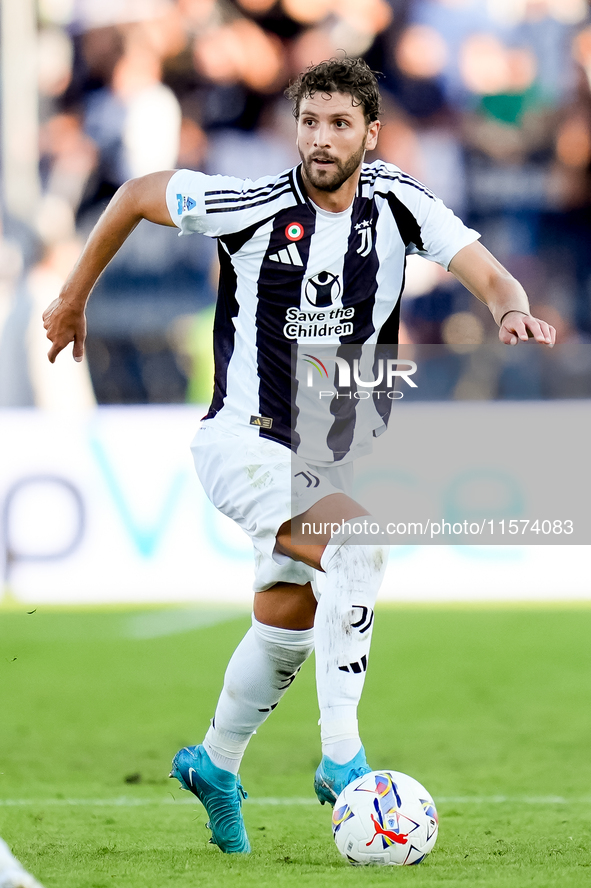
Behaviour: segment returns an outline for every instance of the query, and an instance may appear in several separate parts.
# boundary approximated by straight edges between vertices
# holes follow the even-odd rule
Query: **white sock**
[[[294,679],[301,666],[314,648],[314,630],[290,630],[268,626],[257,621],[253,616],[251,627],[236,649],[228,665],[224,679],[224,684],[211,725],[204,740],[203,744],[211,760],[219,767],[237,774],[242,757],[250,739],[257,729],[268,717]]]
[[[350,761],[361,748],[357,719],[357,708],[364,684],[373,627],[373,608],[386,567],[388,548],[374,545],[339,543],[338,534],[326,548],[321,559],[321,565],[325,573],[318,586],[321,593],[315,619],[316,677],[320,716],[322,753],[341,765]]]
[[[362,745],[359,736],[353,738],[336,740],[334,742],[325,739],[322,743],[322,748],[323,754],[339,765],[345,764],[353,759],[360,750]]]
[[[0,837],[0,888],[42,888],[42,886],[25,870],[21,864],[12,854],[6,843]]]

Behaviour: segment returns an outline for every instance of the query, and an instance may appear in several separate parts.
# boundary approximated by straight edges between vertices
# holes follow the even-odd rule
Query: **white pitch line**
[[[169,798],[136,799],[127,797],[108,799],[55,798],[45,799],[0,799],[0,807],[62,806],[67,807],[128,807],[182,805],[193,804],[197,801],[194,797],[178,798]],[[576,804],[591,804],[591,796],[581,797],[572,799],[559,796],[451,796],[437,798],[435,804],[482,805],[519,804],[542,806]],[[319,804],[315,798],[296,798],[250,797],[246,804],[260,806],[313,806]]]
[[[462,796],[438,797],[438,804],[527,804],[537,806],[542,806],[558,804],[591,804],[591,797],[585,797],[574,799],[570,799],[560,796],[502,796],[497,796],[482,797]]]
[[[0,807],[60,806],[89,807],[125,807],[189,805],[197,803],[197,799],[191,795],[183,798],[137,799],[126,797],[110,799],[81,799],[71,798],[61,799],[57,798],[49,799],[0,799]],[[302,806],[319,804],[316,798],[249,798],[248,804],[278,806]]]
[[[160,610],[133,615],[127,619],[124,625],[124,636],[142,640],[183,633],[212,626],[237,619],[245,614],[246,610],[237,608],[217,609],[182,608],[180,609]]]

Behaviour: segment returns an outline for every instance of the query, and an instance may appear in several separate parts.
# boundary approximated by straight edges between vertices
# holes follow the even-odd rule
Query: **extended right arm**
[[[73,341],[73,360],[82,361],[86,331],[85,306],[94,285],[104,269],[142,219],[174,228],[166,202],[166,187],[175,171],[162,171],[128,181],[116,193],[94,228],[77,262],[65,283],[58,298],[52,302],[43,314],[44,326],[52,345],[48,353],[49,361],[53,363],[59,352]]]

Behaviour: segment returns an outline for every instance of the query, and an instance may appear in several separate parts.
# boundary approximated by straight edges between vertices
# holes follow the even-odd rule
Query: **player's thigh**
[[[303,585],[312,580],[313,568],[318,569],[321,552],[308,553],[302,547],[293,557],[289,538],[285,539],[289,552],[277,546],[278,531],[286,525],[294,514],[311,514],[324,517],[326,509],[317,506],[320,501],[335,495],[349,499],[331,480],[332,475],[340,483],[334,471],[308,466],[285,446],[275,441],[217,431],[203,423],[193,443],[192,449],[198,474],[208,497],[219,510],[238,523],[251,539],[255,553],[255,592],[263,591],[279,583]],[[364,514],[365,510],[356,505],[354,515]],[[330,509],[325,520],[330,520],[334,511]]]
[[[317,602],[310,582],[303,585],[292,583],[278,583],[264,591],[256,592],[254,600],[254,616],[258,621],[267,625],[290,630],[305,630],[313,627]]]
[[[276,550],[296,561],[301,561],[318,570],[322,570],[320,560],[328,542],[342,524],[352,519],[371,514],[365,508],[344,493],[336,493],[325,497],[317,502],[301,515],[282,524],[277,534]],[[312,533],[307,536],[313,538],[313,542],[306,542],[306,537],[302,529],[304,525],[312,527]]]

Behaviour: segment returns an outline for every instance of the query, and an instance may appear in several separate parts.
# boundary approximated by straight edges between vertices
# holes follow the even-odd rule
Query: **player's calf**
[[[211,761],[220,768],[237,773],[242,757],[253,734],[275,709],[283,696],[294,680],[301,666],[313,650],[314,629],[302,630],[290,630],[264,624],[253,618],[252,626],[241,641],[233,655],[227,668],[223,686],[212,723],[203,742],[204,747]]]
[[[315,629],[317,691],[321,717],[322,754],[340,766],[354,759],[361,748],[357,719],[357,708],[363,689],[368,662],[373,627],[375,599],[385,571],[388,551],[386,547],[362,544],[340,544],[337,537],[325,549],[321,562],[324,573],[318,584],[321,593],[316,614]]]

